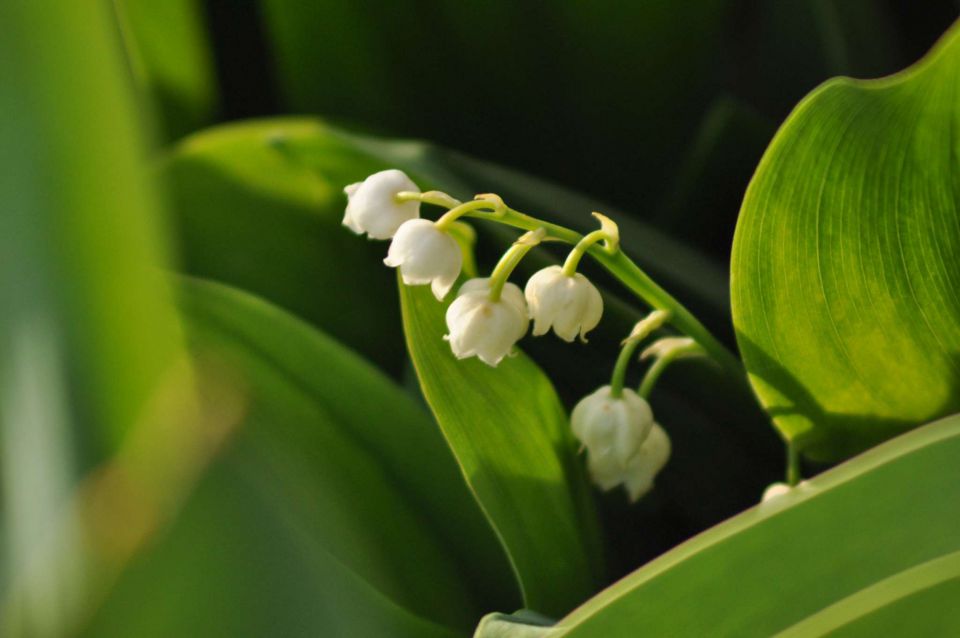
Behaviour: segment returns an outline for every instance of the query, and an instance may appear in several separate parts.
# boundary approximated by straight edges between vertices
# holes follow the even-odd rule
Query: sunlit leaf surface
[[[900,75],[871,83],[839,79],[828,82],[801,103],[780,130],[761,163],[747,193],[737,230],[732,267],[733,314],[739,345],[757,393],[782,433],[816,459],[835,460],[938,416],[960,410],[960,159],[960,31],[953,29],[924,61]]]

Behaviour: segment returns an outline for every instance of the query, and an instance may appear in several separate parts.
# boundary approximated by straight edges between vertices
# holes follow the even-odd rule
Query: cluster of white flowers
[[[491,286],[489,279],[477,278],[466,281],[459,289],[457,299],[447,308],[446,321],[449,333],[446,337],[455,356],[460,359],[475,356],[488,365],[497,366],[527,332],[531,318],[534,323],[534,336],[543,335],[552,328],[560,338],[571,342],[578,333],[581,339],[600,322],[603,310],[603,299],[595,286],[580,273],[565,274],[558,265],[534,273],[523,292],[509,281],[500,287]],[[401,170],[385,170],[372,175],[362,182],[347,186],[344,190],[349,198],[343,224],[358,234],[366,233],[372,239],[392,239],[384,264],[398,269],[406,285],[429,285],[438,301],[445,298],[459,277],[463,264],[463,251],[442,221],[434,222],[419,217],[420,200],[399,198],[400,194],[419,194],[420,190]]]
[[[671,450],[670,440],[661,426],[654,422],[652,411],[647,401],[629,388],[623,388],[619,396],[614,396],[611,387],[606,385],[585,397],[575,406],[571,416],[571,425],[574,434],[586,449],[591,479],[604,491],[623,484],[631,500],[635,501],[652,489],[655,476],[665,465],[669,458]]]
[[[525,234],[507,251],[490,278],[472,278],[463,283],[446,313],[447,339],[456,358],[476,357],[494,368],[511,353],[515,344],[527,333],[532,319],[534,337],[552,331],[560,338],[570,343],[578,336],[585,342],[585,335],[599,324],[603,311],[603,300],[597,288],[575,268],[591,244],[602,240],[611,252],[617,250],[616,224],[596,212],[602,228],[583,238],[571,252],[563,266],[547,266],[530,277],[524,290],[505,280],[525,253],[540,242],[545,232],[542,228]],[[463,204],[440,192],[423,193],[402,171],[386,169],[344,189],[349,199],[343,224],[355,232],[376,239],[392,239],[384,264],[398,269],[405,285],[430,285],[436,299],[443,301],[459,278],[464,262],[463,249],[451,232],[456,216],[482,207],[496,209],[503,204],[496,196],[480,196],[473,203]],[[616,390],[607,384],[581,400],[574,409],[571,418],[572,431],[587,453],[587,464],[592,481],[606,491],[622,484],[633,502],[648,492],[670,456],[671,444],[666,432],[655,422],[650,406],[643,396],[622,386],[624,368],[614,372]],[[627,362],[638,343],[666,320],[667,314],[657,310],[636,326],[620,355]],[[663,364],[696,346],[690,339],[663,339],[644,353],[659,358]],[[420,218],[421,201],[442,204],[451,210],[436,222]],[[651,385],[660,371],[650,376]]]

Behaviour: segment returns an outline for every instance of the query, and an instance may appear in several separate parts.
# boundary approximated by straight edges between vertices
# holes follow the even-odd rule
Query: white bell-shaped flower
[[[374,173],[361,182],[345,186],[344,191],[349,198],[342,224],[358,234],[367,233],[371,239],[388,239],[394,236],[400,226],[405,222],[419,217],[420,201],[397,202],[396,197],[398,193],[406,191],[420,193],[419,188],[403,171],[391,169]]]
[[[533,335],[538,336],[545,334],[552,326],[556,335],[567,342],[572,342],[579,332],[580,339],[585,341],[585,335],[599,323],[603,310],[603,302],[599,291],[586,277],[579,273],[575,273],[571,276],[564,274],[561,266],[555,265],[540,270],[530,278],[525,288],[525,295],[534,324]]]
[[[652,412],[647,402],[631,389],[624,388],[620,397],[612,397],[610,386],[604,386],[580,401],[571,414],[571,425],[574,434],[587,450],[587,463],[591,478],[601,489],[608,490],[620,485],[624,486],[633,501],[651,489],[655,475],[662,469],[670,454],[669,438],[660,426],[654,423]]]
[[[768,502],[791,492],[791,486],[783,482],[776,482],[769,485],[764,491],[760,502]]]
[[[630,459],[625,470],[623,483],[631,501],[636,501],[653,488],[655,476],[663,469],[669,459],[671,452],[671,444],[668,436],[659,424],[654,423],[648,435],[642,444],[637,454]]]
[[[449,341],[454,355],[459,359],[475,356],[488,365],[496,367],[502,359],[510,353],[513,347],[527,332],[529,322],[525,300],[519,287],[509,282],[504,284],[499,300],[493,301],[489,298],[490,286],[488,278],[476,278],[463,283],[456,298],[446,312],[446,322],[449,333],[444,338]]]
[[[613,397],[610,385],[605,385],[579,401],[571,413],[571,427],[576,438],[584,445],[591,457],[602,463],[609,462],[614,467],[621,469],[626,466],[628,460],[636,454],[653,425],[653,415],[648,403],[633,390],[625,387],[619,397]]]
[[[438,228],[434,222],[424,219],[413,219],[403,223],[394,236],[384,262],[389,267],[399,267],[403,281],[406,285],[421,285],[430,284],[434,295],[439,301],[445,297],[456,281],[461,270],[463,259],[461,248],[450,234]]]

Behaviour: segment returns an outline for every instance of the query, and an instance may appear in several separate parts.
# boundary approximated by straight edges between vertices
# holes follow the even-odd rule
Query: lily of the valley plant
[[[464,280],[446,311],[447,341],[458,360],[473,357],[494,368],[513,353],[514,347],[527,333],[532,321],[534,337],[553,331],[560,339],[571,343],[578,336],[582,341],[599,324],[603,313],[603,298],[594,284],[577,269],[582,258],[589,253],[653,309],[624,340],[609,383],[582,399],[571,412],[571,430],[587,454],[587,467],[592,481],[604,491],[622,485],[632,501],[640,498],[652,488],[656,474],[665,466],[672,450],[667,432],[655,421],[648,399],[663,369],[680,356],[712,356],[719,365],[738,367],[736,361],[687,310],[658,286],[621,252],[618,226],[610,219],[594,211],[602,227],[584,236],[511,209],[496,194],[484,194],[464,203],[441,191],[422,192],[408,176],[399,170],[384,170],[344,189],[348,199],[343,225],[372,239],[392,239],[384,263],[398,270],[405,285],[430,285],[434,296],[442,303],[464,271],[464,263],[472,263],[473,230],[460,218],[481,218],[526,230],[505,252],[488,277],[476,277]],[[559,241],[574,245],[563,264],[545,267],[531,276],[523,289],[508,280],[525,255],[544,241]],[[652,361],[637,391],[623,386],[627,368],[641,342],[668,323],[688,336],[661,337],[642,352],[641,359]],[[430,204],[446,210],[436,221],[420,218],[421,204]]]

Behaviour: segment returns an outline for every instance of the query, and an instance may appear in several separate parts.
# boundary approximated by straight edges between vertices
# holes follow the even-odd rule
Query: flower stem
[[[611,396],[618,399],[622,394],[625,382],[625,376],[631,360],[642,339],[627,339],[623,344],[615,365],[611,378]]]
[[[592,244],[586,251],[633,293],[653,308],[667,311],[670,315],[669,321],[677,329],[692,338],[703,347],[707,354],[730,374],[740,379],[744,374],[742,364],[689,310],[656,283],[621,250],[609,253],[597,244]],[[544,228],[550,237],[575,246],[584,236],[562,226],[543,221],[507,207],[504,214],[498,217],[494,221],[525,230]],[[466,213],[479,218],[492,218],[489,214]]]
[[[693,354],[703,355],[704,351],[701,345],[685,337],[682,341],[687,342],[677,347],[672,347],[661,355],[656,357],[645,374],[638,389],[638,394],[645,399],[648,399],[658,379],[670,364],[680,358],[689,356]],[[675,341],[675,339],[666,339],[662,341]],[[644,352],[643,357],[647,356],[649,352]]]
[[[740,361],[684,306],[655,282],[621,250],[609,251],[592,240],[582,253],[591,255],[635,295],[655,309],[669,312],[671,324],[700,344],[710,357],[735,378],[743,378],[744,370]],[[397,195],[399,201],[417,200],[450,209],[437,223],[441,223],[450,214],[457,211],[456,217],[465,216],[487,219],[532,232],[542,227],[551,238],[576,246],[586,237],[578,233],[559,225],[543,221],[505,206],[501,201],[492,202],[487,199],[479,199],[463,204],[443,192],[429,191],[424,193],[402,192]],[[500,283],[497,298],[503,285],[504,280]],[[577,266],[582,255],[575,258]]]
[[[530,231],[521,236],[503,255],[490,276],[490,290],[489,297],[491,301],[499,301],[503,288],[510,275],[526,254],[534,247],[539,244],[547,232],[541,227]]]
[[[790,441],[786,445],[787,458],[786,477],[787,484],[792,487],[796,486],[801,480],[800,456],[798,451],[794,442]]]
[[[435,227],[439,230],[445,230],[459,218],[472,212],[482,209],[489,209],[493,206],[491,202],[484,200],[474,200],[456,206],[450,209],[439,218],[435,223]]]
[[[575,274],[580,261],[588,249],[593,245],[601,241],[608,239],[608,233],[600,228],[588,234],[581,239],[570,252],[563,265],[562,272],[566,277],[571,277]]]

